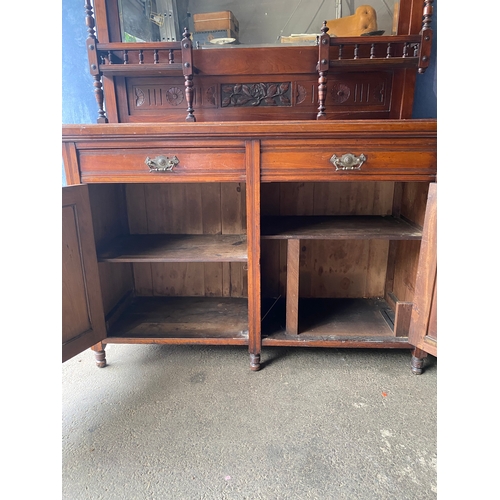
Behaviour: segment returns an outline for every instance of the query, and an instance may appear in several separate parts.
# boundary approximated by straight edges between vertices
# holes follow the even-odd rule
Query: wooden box
[[[215,12],[195,14],[193,15],[194,27],[194,32],[201,32],[225,30],[230,30],[235,33],[239,33],[239,22],[231,11],[222,11],[220,12]]]

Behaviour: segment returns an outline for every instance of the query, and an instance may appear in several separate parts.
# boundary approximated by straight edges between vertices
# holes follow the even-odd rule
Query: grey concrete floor
[[[396,350],[265,348],[262,355],[263,369],[259,372],[249,371],[249,356],[243,347],[133,345],[109,345],[106,350],[109,365],[101,370],[94,365],[93,352],[89,350],[62,364],[62,496],[63,500],[168,499],[182,500],[305,499],[371,499],[424,500],[437,498],[437,359],[428,356],[425,373],[417,377],[410,372],[410,350]]]

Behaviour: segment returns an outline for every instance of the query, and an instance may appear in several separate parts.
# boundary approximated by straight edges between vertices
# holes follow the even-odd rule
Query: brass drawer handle
[[[330,162],[336,167],[336,170],[360,170],[362,165],[367,159],[365,155],[361,153],[358,158],[354,154],[348,153],[338,158],[335,154],[330,158]]]
[[[174,156],[170,158],[166,156],[160,155],[153,159],[147,157],[145,161],[146,165],[150,168],[150,172],[159,172],[172,171],[173,169],[179,162],[178,157]]]

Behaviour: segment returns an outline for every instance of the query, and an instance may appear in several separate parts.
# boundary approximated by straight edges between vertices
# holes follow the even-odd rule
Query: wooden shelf
[[[98,252],[98,261],[103,262],[247,262],[247,244],[245,235],[191,235],[177,234],[173,235],[159,234],[128,235],[117,238]]]
[[[386,347],[395,347],[399,348],[410,347],[406,337],[395,337],[393,330],[394,314],[384,299],[375,298],[371,299],[299,299],[299,335],[288,335],[285,326],[285,300],[280,300],[272,307],[272,300],[263,305],[263,314],[269,313],[265,316],[262,325],[262,345],[275,345],[333,347]]]
[[[248,344],[248,302],[246,298],[188,297],[136,297],[124,313],[111,327],[105,342],[110,343],[171,343],[243,345]]]
[[[375,239],[400,240],[420,240],[422,236],[422,230],[400,219],[390,216],[274,216],[262,218],[262,239]]]

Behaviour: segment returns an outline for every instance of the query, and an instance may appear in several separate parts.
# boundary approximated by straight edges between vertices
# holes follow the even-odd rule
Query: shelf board
[[[223,344],[244,345],[248,344],[248,302],[246,298],[193,297],[136,297],[126,311],[111,327],[105,343],[158,343]]]
[[[125,235],[115,239],[98,252],[98,261],[103,262],[247,262],[247,244],[245,235],[191,235],[177,234],[173,235],[161,234]]]
[[[261,231],[262,239],[374,239],[399,240],[420,240],[422,236],[422,230],[401,219],[390,216],[273,216],[262,218],[262,226]]]
[[[285,300],[280,300],[270,309],[272,300],[267,308],[263,304],[263,313],[269,312],[262,323],[262,345],[273,345],[339,347],[386,347],[409,348],[408,339],[404,337],[395,337],[393,330],[393,312],[383,299],[319,299],[299,299],[299,335],[288,335],[285,328]]]

